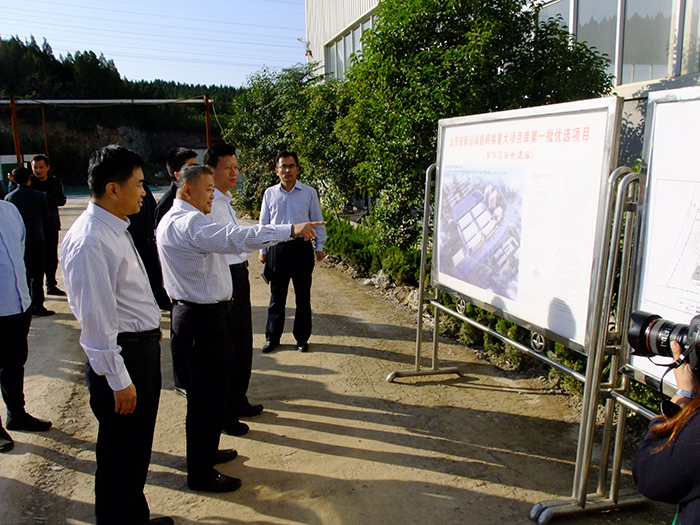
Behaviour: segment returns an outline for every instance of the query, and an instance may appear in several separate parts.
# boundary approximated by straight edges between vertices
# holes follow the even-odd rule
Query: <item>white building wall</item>
[[[324,63],[324,46],[363,18],[377,6],[379,0],[306,0],[306,32],[307,45],[312,55],[308,60]],[[322,69],[320,73],[326,72]]]

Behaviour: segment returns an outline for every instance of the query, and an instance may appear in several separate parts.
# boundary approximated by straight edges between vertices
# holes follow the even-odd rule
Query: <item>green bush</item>
[[[421,251],[410,247],[403,250],[398,247],[393,246],[381,252],[381,265],[386,274],[396,283],[417,286],[419,282],[420,274]]]
[[[355,269],[360,275],[367,276],[381,268],[380,259],[374,243],[374,238],[370,229],[366,225],[354,226],[349,222],[344,220],[338,220],[330,216],[327,220],[326,226],[328,237],[323,249],[329,254],[335,255]]]

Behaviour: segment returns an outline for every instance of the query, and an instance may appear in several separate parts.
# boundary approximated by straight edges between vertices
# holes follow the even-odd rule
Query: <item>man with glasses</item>
[[[290,279],[293,283],[296,299],[296,310],[293,331],[296,342],[296,350],[303,352],[308,351],[308,342],[312,327],[310,296],[314,263],[324,258],[323,246],[327,236],[325,226],[317,226],[316,231],[315,251],[311,240],[300,239],[261,250],[259,257],[260,261],[266,264],[271,274],[270,285],[271,292],[266,329],[266,342],[261,350],[265,353],[271,352],[279,345],[284,328],[286,300]],[[297,178],[300,169],[296,153],[284,150],[277,153],[275,161],[275,170],[281,184],[267,188],[262,201],[260,219],[260,224],[291,224],[310,221],[323,221],[320,203],[316,190],[299,182]]]

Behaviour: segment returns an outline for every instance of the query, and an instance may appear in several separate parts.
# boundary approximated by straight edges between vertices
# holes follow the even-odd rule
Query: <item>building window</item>
[[[578,0],[578,20],[576,36],[577,40],[586,44],[611,59],[606,73],[616,74],[615,63],[616,38],[618,21],[617,14],[617,0]]]
[[[542,21],[552,18],[556,19],[561,16],[560,24],[565,28],[568,28],[570,17],[570,0],[558,0],[549,4],[548,4],[541,9],[539,19]]]
[[[681,74],[688,74],[700,72],[700,0],[686,0],[686,6],[684,30],[683,47]]]
[[[700,0],[556,0],[545,4],[540,13],[541,20],[562,15],[565,25],[574,25],[573,35],[578,41],[585,42],[612,60],[608,72],[616,77],[616,85],[658,79],[672,76],[700,72]],[[683,31],[683,37],[679,39],[677,29]],[[683,12],[677,13],[681,6],[685,6]]]
[[[334,77],[342,80],[345,79],[347,69],[351,66],[352,56],[358,54],[362,49],[361,37],[364,32],[372,27],[373,23],[372,17],[370,16],[349,28],[325,47],[325,66],[326,74],[332,74]]]
[[[622,83],[628,83],[662,78],[668,76],[671,70],[671,62],[673,46],[672,16],[673,6],[673,0],[626,0],[622,78]]]

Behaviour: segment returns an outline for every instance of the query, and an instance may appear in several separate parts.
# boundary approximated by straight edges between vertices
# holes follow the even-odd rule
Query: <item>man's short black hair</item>
[[[143,168],[145,163],[140,155],[126,148],[116,144],[112,144],[94,152],[91,157],[88,168],[88,185],[92,196],[96,198],[100,198],[105,194],[107,183],[114,182],[122,186],[126,183],[133,173],[136,168]]]
[[[51,165],[49,159],[46,155],[42,154],[38,154],[40,155],[37,155],[32,158],[32,162],[43,161],[44,161],[47,166]]]
[[[166,161],[166,167],[172,180],[175,181],[175,172],[179,172],[180,170],[187,160],[197,157],[197,153],[193,150],[180,147],[176,147],[167,154]]]
[[[32,171],[25,167],[17,167],[12,170],[11,174],[14,181],[18,184],[25,184],[29,181]]]
[[[226,156],[236,156],[236,148],[232,145],[221,142],[213,145],[209,148],[206,151],[203,158],[204,164],[215,168],[218,164],[220,158]]]
[[[286,150],[282,150],[278,151],[275,157],[275,166],[279,165],[278,164],[279,159],[285,157],[293,157],[297,166],[299,166],[299,162],[296,153]]]

